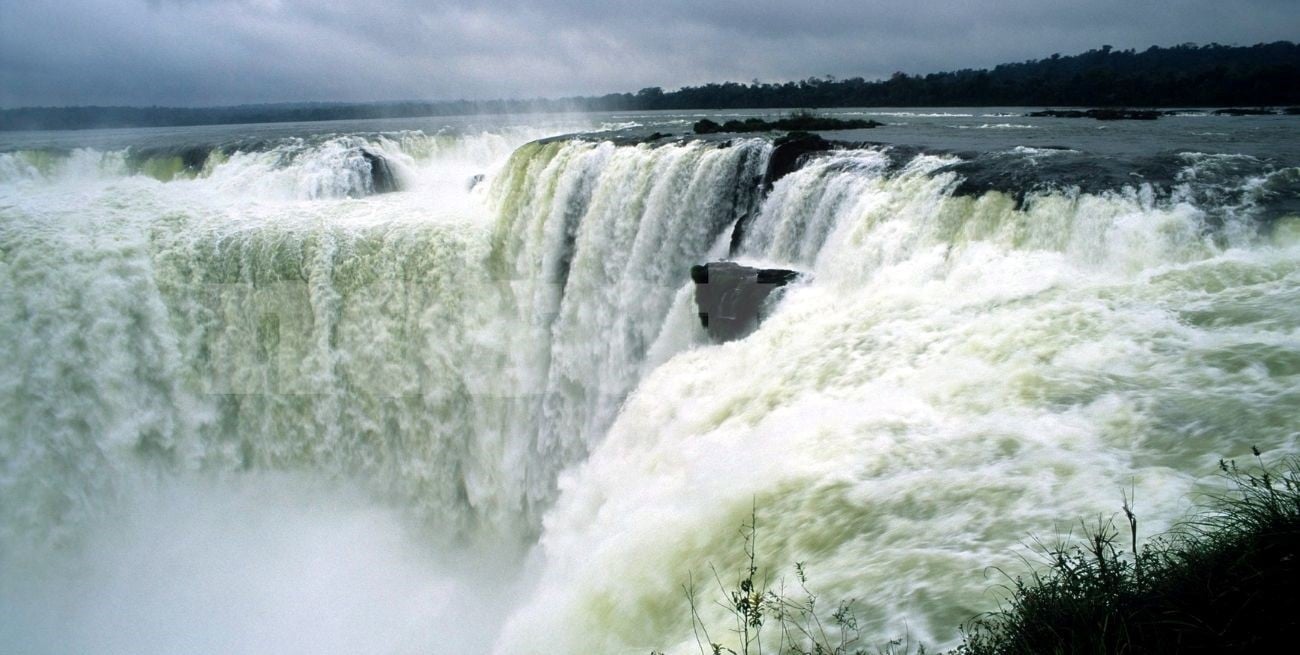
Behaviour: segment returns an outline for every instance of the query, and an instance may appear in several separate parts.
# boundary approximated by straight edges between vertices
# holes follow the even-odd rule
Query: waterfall
[[[6,528],[82,514],[111,494],[116,479],[149,462],[180,471],[307,470],[371,479],[383,494],[416,508],[450,538],[528,539],[553,499],[557,472],[586,456],[639,378],[649,350],[684,323],[667,321],[675,300],[690,283],[680,273],[705,256],[751,196],[768,146],[758,141],[726,148],[697,144],[650,149],[555,140],[527,145],[511,157],[484,196],[489,209],[434,221],[408,198],[395,208],[384,199],[319,203],[263,196],[250,206],[211,206],[200,201],[173,213],[160,208],[180,197],[225,196],[226,185],[245,174],[236,152],[199,179],[161,183],[147,176],[113,178],[75,198],[27,199],[46,204],[9,222],[4,239],[17,257],[7,262],[4,291],[7,309],[8,354],[28,380],[8,380],[4,433],[25,464],[6,476],[7,511],[32,517],[4,521]],[[329,139],[318,156],[299,156],[285,174],[299,179],[326,161],[350,180],[352,159],[334,159],[341,142]],[[53,485],[39,483],[68,466],[86,473]],[[246,156],[283,157],[297,143]],[[111,210],[132,194],[145,206]],[[82,201],[104,213],[87,218]],[[61,195],[70,185],[53,185],[47,193]]]
[[[756,509],[762,571],[775,579],[806,560],[812,588],[828,601],[856,598],[866,634],[950,644],[955,626],[989,607],[987,566],[1015,569],[1024,539],[1069,519],[1113,512],[1122,489],[1135,493],[1145,535],[1176,521],[1215,460],[1250,451],[1296,452],[1300,404],[1300,227],[1294,214],[1268,212],[1294,189],[1297,172],[1221,155],[1185,156],[1169,189],[1136,181],[1101,190],[1065,186],[970,192],[958,157],[871,146],[814,155],[764,193],[761,180],[773,147],[764,139],[621,145],[589,138],[539,139],[543,130],[472,134],[387,133],[313,136],[145,149],[28,150],[0,154],[0,446],[0,566],[25,573],[0,581],[2,641],[53,650],[256,652],[297,642],[301,626],[349,622],[312,643],[320,649],[523,653],[696,651],[682,584],[733,570],[742,548],[735,531]],[[712,345],[696,320],[690,266],[730,255],[733,226],[745,220],[737,260],[802,271],[752,335]],[[209,607],[245,605],[274,607],[265,639],[241,630],[255,615],[231,608],[200,629]],[[124,628],[154,615],[205,635],[202,644],[173,640],[165,626]],[[720,609],[701,602],[702,618],[720,626]],[[399,192],[375,182],[381,160]],[[1038,150],[1008,157],[1073,156]]]
[[[745,562],[740,528],[756,509],[759,576],[799,593],[793,563],[805,562],[810,586],[827,609],[852,598],[869,646],[897,637],[940,647],[953,645],[957,625],[989,607],[990,566],[1020,572],[1030,534],[1050,541],[1071,528],[1070,519],[1114,515],[1124,492],[1138,499],[1143,535],[1158,534],[1178,519],[1218,458],[1248,455],[1251,444],[1272,452],[1297,452],[1300,247],[1294,216],[1280,224],[1260,223],[1248,197],[1231,206],[1190,203],[1200,190],[1187,182],[1167,195],[1140,185],[1092,195],[1069,189],[1031,193],[1022,204],[1000,192],[958,197],[952,157],[921,154],[891,167],[886,149],[832,152],[775,183],[740,251],[741,258],[805,270],[812,281],[793,285],[758,331],[742,341],[694,348],[664,363],[638,385],[597,450],[561,480],[561,496],[539,539],[541,574],[531,601],[510,618],[495,653],[698,651],[683,585],[694,582],[701,619],[724,645],[734,639],[714,574],[733,586]],[[1248,189],[1267,183],[1268,177],[1237,181]]]

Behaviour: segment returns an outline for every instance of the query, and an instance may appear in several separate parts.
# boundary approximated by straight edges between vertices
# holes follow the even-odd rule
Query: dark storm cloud
[[[492,98],[589,94],[725,80],[786,80],[818,75],[881,77],[896,71],[921,72],[987,65],[1109,45],[1121,48],[1213,41],[1240,44],[1296,38],[1300,7],[1294,0],[1013,0],[978,2],[957,0],[768,2],[764,0],[551,2],[401,0],[0,0],[0,105],[67,104],[225,104],[268,101]]]

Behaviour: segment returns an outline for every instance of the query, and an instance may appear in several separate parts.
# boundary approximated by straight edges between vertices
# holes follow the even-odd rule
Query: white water
[[[1079,527],[1071,522],[1117,512],[1123,491],[1135,494],[1145,536],[1163,531],[1187,509],[1190,494],[1219,458],[1244,456],[1253,442],[1272,452],[1296,452],[1300,364],[1300,245],[1292,223],[1265,239],[1229,226],[1225,242],[1207,232],[1204,213],[1188,204],[1156,202],[1144,194],[1036,197],[1024,213],[996,193],[977,200],[948,197],[949,177],[925,174],[946,161],[922,156],[893,178],[883,176],[884,156],[870,151],[835,155],[777,182],[753,230],[751,257],[809,269],[816,281],[793,289],[759,331],[741,342],[696,348],[663,365],[641,384],[598,450],[561,480],[562,496],[541,537],[543,571],[535,599],[512,617],[496,652],[697,652],[680,585],[703,580],[701,611],[715,639],[731,639],[708,564],[718,565],[729,585],[740,575],[744,555],[738,529],[758,507],[760,573],[793,581],[792,563],[804,561],[824,606],[854,598],[871,645],[904,635],[932,646],[953,643],[956,625],[994,605],[992,566],[1016,572],[1030,534],[1047,539]]]
[[[1102,196],[1034,195],[1023,212],[1004,196],[951,198],[952,176],[928,174],[947,160],[923,155],[893,174],[879,151],[837,153],[779,181],[760,209],[748,206],[769,147],[759,141],[646,148],[575,142],[520,144],[541,134],[522,130],[451,138],[407,134],[286,141],[272,148],[211,158],[198,175],[134,174],[124,154],[79,151],[64,159],[0,154],[0,425],[0,642],[19,652],[695,652],[680,585],[713,564],[735,570],[742,545],[734,532],[757,504],[762,562],[780,572],[806,559],[814,589],[828,599],[855,598],[872,641],[908,633],[935,646],[952,642],[957,624],[992,606],[986,566],[1016,567],[1019,543],[1079,518],[1114,513],[1123,489],[1136,492],[1144,535],[1169,526],[1217,459],[1261,449],[1296,453],[1300,397],[1300,230],[1290,218],[1262,236],[1242,209],[1214,227],[1191,190],[1164,201],[1141,189]],[[688,266],[724,254],[730,224],[745,211],[757,212],[741,258],[809,271],[753,336],[724,346],[704,344],[691,301]],[[371,196],[360,146],[387,158],[405,190]]]

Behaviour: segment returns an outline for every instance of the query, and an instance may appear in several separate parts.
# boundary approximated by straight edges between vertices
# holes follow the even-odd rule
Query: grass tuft
[[[695,639],[700,655],[870,655],[926,655],[925,646],[912,643],[910,639],[895,639],[883,643],[870,650],[862,644],[862,633],[853,600],[841,600],[828,609],[809,587],[807,570],[803,561],[794,564],[794,582],[788,586],[785,578],[774,580],[761,574],[756,554],[758,531],[757,508],[740,528],[744,555],[741,569],[734,584],[728,585],[715,567],[711,569],[720,600],[716,601],[730,616],[730,640],[715,626],[712,632],[702,619],[699,610],[699,591],[691,579],[683,588],[690,611]],[[662,655],[656,651],[650,655]]]
[[[1300,615],[1294,602],[1300,587],[1300,458],[1291,457],[1270,468],[1254,448],[1255,461],[1248,470],[1231,460],[1218,463],[1233,490],[1212,498],[1208,510],[1173,531],[1138,547],[1138,517],[1126,493],[1122,507],[1125,523],[1120,527],[1104,518],[1085,528],[1082,542],[1071,542],[1068,535],[1041,549],[1047,566],[1010,582],[1010,596],[997,610],[978,616],[960,628],[962,640],[954,655],[1159,655],[1177,653],[1246,653],[1289,650],[1300,635]],[[730,638],[717,628],[712,633],[701,619],[694,581],[684,586],[700,655],[866,655],[871,652],[887,655],[925,654],[924,647],[902,640],[884,642],[869,650],[862,646],[863,637],[851,599],[828,607],[809,589],[805,564],[796,563],[793,586],[761,575],[755,555],[758,513],[752,511],[750,521],[742,526],[745,560],[733,586],[713,570],[721,604],[731,615]]]
[[[978,617],[962,628],[963,642],[956,652],[965,655],[1037,655],[1057,653],[1224,653],[1269,650],[1280,639],[1290,643],[1300,632],[1300,615],[1293,604],[1300,586],[1300,465],[1293,458],[1270,470],[1255,449],[1256,464],[1250,471],[1238,467],[1235,461],[1220,461],[1221,473],[1234,483],[1236,491],[1214,498],[1211,511],[1139,549],[1136,538],[1137,519],[1126,497],[1123,509],[1129,528],[1127,553],[1113,522],[1104,521],[1087,531],[1084,546],[1048,548],[1049,569],[1012,582],[1012,596],[999,610]]]

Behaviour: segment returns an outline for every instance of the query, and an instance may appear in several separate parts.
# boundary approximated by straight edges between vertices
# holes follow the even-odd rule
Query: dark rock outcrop
[[[1215,227],[1248,217],[1266,228],[1283,217],[1300,215],[1300,168],[1273,159],[1238,156],[1229,158],[1195,155],[1190,159],[1185,152],[1175,151],[1134,156],[1097,154],[1077,151],[1037,149],[959,154],[962,161],[933,170],[932,175],[956,174],[952,194],[956,196],[979,197],[990,192],[999,192],[1013,199],[1017,208],[1023,208],[1031,195],[1056,191],[1097,195],[1139,188],[1148,189],[1156,198],[1169,199],[1177,192],[1179,199],[1203,209],[1207,227]],[[1189,181],[1184,175],[1191,163],[1200,160],[1194,179]]]
[[[181,145],[130,149],[128,155],[128,163],[133,170],[146,172],[165,181],[172,179],[173,175],[195,176],[202,172],[210,155],[216,149],[210,145]],[[179,162],[179,171],[172,168],[175,162]]]
[[[745,336],[758,324],[764,303],[775,291],[798,278],[799,272],[783,269],[761,269],[724,261],[692,266],[690,275],[696,285],[695,298],[700,322],[715,342],[724,342]]]
[[[183,166],[189,171],[196,173],[200,172],[204,167],[213,149],[211,146],[194,146],[183,149],[180,155]]]
[[[815,134],[804,132],[792,132],[775,140],[774,147],[764,174],[764,192],[769,191],[775,182],[786,175],[796,170],[803,164],[806,157],[811,154],[830,150],[834,147],[832,143]]]
[[[955,171],[961,178],[953,191],[954,195],[976,197],[991,191],[999,191],[1014,198],[1018,208],[1023,206],[1026,196],[1035,192],[1075,188],[1084,193],[1101,193],[1149,183],[1160,193],[1174,186],[1178,172],[1186,165],[1175,152],[1135,158],[1106,157],[1070,150],[1062,150],[1047,156],[1035,156],[1012,152],[993,152],[970,155],[961,162],[936,169],[934,175]]]
[[[799,114],[770,121],[758,118],[748,118],[744,120],[729,120],[722,124],[708,119],[699,120],[692,126],[695,134],[762,132],[773,131],[824,131],[858,129],[871,129],[885,124],[873,120],[853,119],[840,119],[809,114]]]
[[[774,147],[761,180],[761,190],[764,195],[769,192],[776,181],[801,167],[806,161],[809,155],[834,149],[835,144],[815,134],[804,132],[792,132],[774,140]],[[751,212],[743,215],[737,220],[733,228],[730,240],[730,254],[735,254],[743,243],[748,224],[755,213]]]
[[[1140,110],[1105,108],[1103,109],[1075,110],[1045,110],[1027,113],[1027,117],[1080,118],[1091,118],[1104,121],[1113,120],[1157,120],[1162,112],[1154,110]]]
[[[387,162],[383,157],[367,150],[361,149],[360,154],[369,163],[372,186],[374,193],[384,193],[397,191],[398,187],[395,176]]]
[[[806,161],[808,155],[833,149],[835,144],[817,135],[805,132],[792,132],[775,140],[773,149],[764,173],[759,182],[762,194],[768,193],[777,180],[801,167]],[[748,225],[756,212],[749,212],[740,216],[732,230],[729,253],[734,255],[743,243]]]
[[[1266,108],[1225,108],[1216,110],[1212,113],[1215,115],[1240,116],[1249,116],[1274,115],[1278,113],[1272,109]]]

